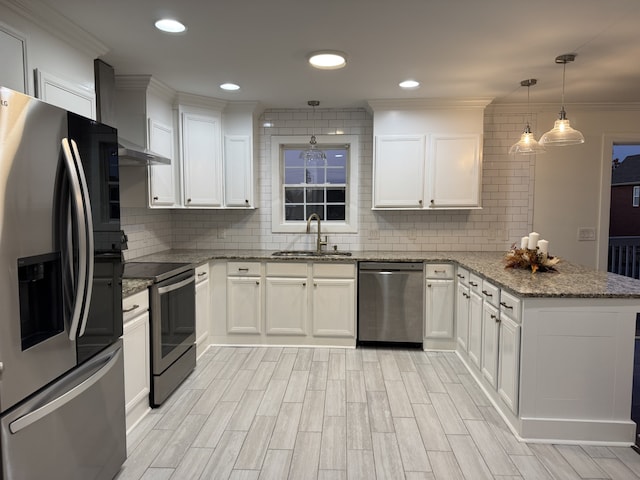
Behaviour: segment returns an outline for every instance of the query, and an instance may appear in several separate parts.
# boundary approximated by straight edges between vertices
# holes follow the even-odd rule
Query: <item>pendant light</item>
[[[564,105],[565,74],[566,68],[566,63],[574,61],[577,54],[572,53],[561,55],[555,58],[555,63],[563,65],[562,96],[562,105],[559,117],[555,122],[553,128],[542,136],[539,143],[544,146],[563,146],[580,144],[584,143],[584,138],[581,132],[572,128],[569,121],[566,117]]]
[[[528,118],[524,131],[521,136],[519,141],[511,146],[509,153],[511,154],[526,155],[546,153],[545,148],[541,145],[538,142],[533,135],[530,128],[529,120]],[[527,79],[520,82],[520,86],[527,86],[527,105],[528,117],[531,118],[530,105],[530,87],[537,84],[537,79]]]
[[[315,135],[313,132],[315,132],[315,109],[319,104],[320,102],[316,100],[310,100],[306,103],[313,108],[313,115],[314,119],[312,135],[311,136],[308,149],[301,152],[299,158],[304,160],[306,166],[322,166],[326,165],[326,155],[324,151],[317,148],[317,144]]]

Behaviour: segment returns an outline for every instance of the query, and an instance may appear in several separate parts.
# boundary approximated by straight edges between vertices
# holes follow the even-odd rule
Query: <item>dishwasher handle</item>
[[[422,272],[423,268],[423,262],[359,262],[359,271],[366,271],[374,273],[384,271],[384,272],[407,271]]]

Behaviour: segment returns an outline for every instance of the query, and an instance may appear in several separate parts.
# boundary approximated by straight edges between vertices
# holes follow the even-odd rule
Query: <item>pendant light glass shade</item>
[[[511,146],[509,153],[512,154],[527,155],[547,153],[545,149],[535,138],[531,131],[528,122],[524,131],[519,141]]]
[[[562,105],[559,117],[555,122],[553,128],[542,136],[539,143],[544,146],[564,146],[581,144],[585,141],[581,132],[572,128],[569,121],[566,117],[566,112],[564,106],[564,98],[565,80],[566,64],[575,60],[576,54],[564,54],[556,57],[555,62],[563,65],[562,94]]]
[[[532,134],[529,122],[527,122],[526,126],[518,142],[512,145],[509,151],[510,154],[519,155],[524,155],[541,154],[546,152],[545,148],[541,145],[538,142]],[[531,86],[537,83],[537,79],[522,80],[520,84],[527,87],[527,105],[528,115],[530,116],[530,99],[529,94]]]
[[[310,147],[300,153],[299,158],[304,160],[306,166],[317,167],[326,165],[327,159],[325,152],[317,147],[316,134],[312,133],[309,144]],[[314,132],[315,130],[315,107],[319,105],[319,101],[315,100],[310,100],[307,104],[313,108],[314,124]]]
[[[554,127],[543,135],[540,140],[540,144],[544,146],[564,146],[581,144],[585,141],[581,132],[572,128],[569,121],[566,117],[566,113],[563,106],[559,116],[559,117],[554,123]]]

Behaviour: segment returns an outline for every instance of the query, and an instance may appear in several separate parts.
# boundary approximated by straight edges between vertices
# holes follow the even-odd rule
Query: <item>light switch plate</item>
[[[592,227],[581,227],[578,229],[577,240],[580,241],[595,241],[596,239],[596,229]]]

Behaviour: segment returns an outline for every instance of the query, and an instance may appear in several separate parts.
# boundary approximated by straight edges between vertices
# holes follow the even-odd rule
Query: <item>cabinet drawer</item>
[[[227,267],[227,274],[230,276],[260,276],[261,272],[261,262],[228,262]]]
[[[461,267],[457,268],[456,276],[459,282],[465,285],[468,285],[469,277],[469,271]]]
[[[355,264],[352,263],[346,264],[324,263],[313,263],[313,278],[355,278]]]
[[[485,301],[486,301],[492,305],[497,308],[499,307],[500,297],[500,289],[489,282],[483,279],[482,284],[482,295]]]
[[[426,264],[425,266],[426,278],[433,279],[441,278],[444,279],[452,279],[454,276],[454,265],[450,264]]]
[[[479,295],[483,294],[482,293],[482,288],[483,282],[482,278],[470,272],[469,277],[469,285],[470,289],[477,293]]]
[[[149,296],[147,288],[145,290],[124,298],[122,302],[123,316],[123,323],[126,323],[149,309]]]
[[[516,322],[521,324],[521,300],[518,298],[502,290],[500,298],[500,303],[501,313],[507,316]]]
[[[272,263],[266,263],[266,276],[291,277],[307,277],[307,263],[274,262]]]
[[[209,275],[209,265],[210,264],[206,263],[204,264],[199,266],[195,269],[196,281],[198,283],[208,279]]]

